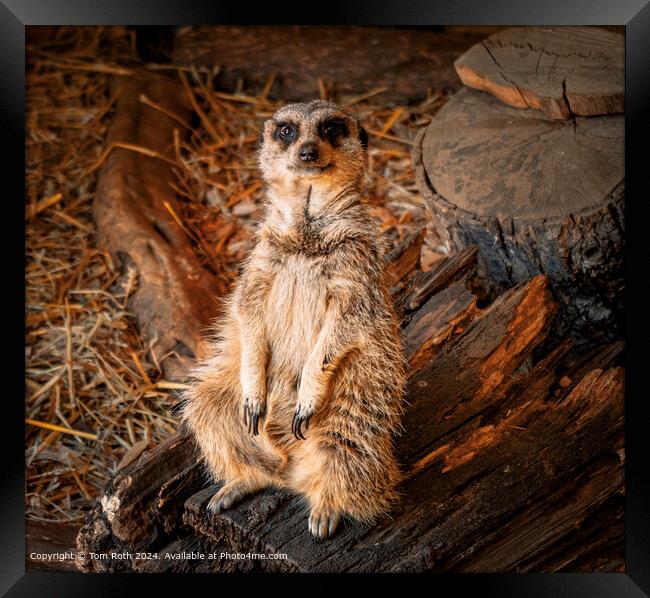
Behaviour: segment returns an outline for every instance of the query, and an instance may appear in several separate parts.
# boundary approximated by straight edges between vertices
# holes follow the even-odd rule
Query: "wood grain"
[[[471,48],[453,63],[464,85],[489,92],[507,104],[517,108],[531,108],[543,112],[546,117],[553,119],[569,119],[572,115],[583,116],[623,113],[625,109],[625,38],[621,34],[595,27],[567,27],[551,28],[519,27],[504,30],[494,34]]]

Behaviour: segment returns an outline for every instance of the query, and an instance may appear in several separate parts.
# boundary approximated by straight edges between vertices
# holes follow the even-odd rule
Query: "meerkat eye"
[[[342,132],[342,126],[338,123],[330,123],[325,126],[324,130],[325,136],[332,137],[340,135]]]
[[[284,123],[278,126],[277,132],[280,139],[285,140],[291,140],[295,135],[295,129],[292,125]]]
[[[326,121],[321,125],[321,137],[331,141],[336,140],[341,137],[347,135],[347,129],[344,123],[340,121],[336,120],[332,120]]]

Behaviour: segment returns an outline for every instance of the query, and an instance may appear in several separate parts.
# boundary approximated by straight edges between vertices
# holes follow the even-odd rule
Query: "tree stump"
[[[580,343],[598,343],[621,334],[624,230],[624,116],[577,117],[567,121],[547,119],[539,111],[510,108],[487,93],[465,88],[451,98],[415,140],[413,157],[418,185],[433,215],[434,225],[451,253],[475,243],[479,246],[479,273],[476,283],[482,298],[492,298],[508,287],[542,273],[548,275],[562,305],[557,336],[570,329]]]
[[[454,65],[461,80],[467,86],[490,92],[508,105],[519,108],[533,108],[542,111],[548,118],[567,119],[572,115],[586,116],[625,112],[625,39],[623,35],[599,28],[583,27],[541,28],[523,27],[504,30],[494,34],[475,46],[455,61]]]

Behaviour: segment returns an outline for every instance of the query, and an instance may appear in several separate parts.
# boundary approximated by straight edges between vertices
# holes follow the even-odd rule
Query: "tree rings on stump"
[[[480,246],[478,283],[485,296],[492,297],[505,288],[541,273],[547,274],[563,306],[560,329],[573,329],[578,340],[594,342],[616,337],[618,320],[622,311],[624,224],[624,116],[610,115],[561,121],[545,118],[539,111],[514,109],[505,105],[489,94],[465,88],[447,102],[426,129],[421,130],[415,141],[413,155],[417,182],[433,215],[434,222],[449,251],[458,251],[472,243]]]
[[[511,106],[519,108],[533,108],[541,111],[549,118],[566,119],[573,115],[587,116],[624,112],[625,61],[625,40],[623,35],[600,28],[581,27],[541,28],[523,27],[500,31],[474,46],[453,64],[464,85],[489,92]]]

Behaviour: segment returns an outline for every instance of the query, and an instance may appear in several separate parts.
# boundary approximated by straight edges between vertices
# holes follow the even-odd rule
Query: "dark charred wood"
[[[184,496],[204,486],[206,478],[203,471],[196,467],[198,457],[192,439],[180,434],[167,440],[151,450],[146,452],[137,460],[120,471],[107,486],[100,502],[88,517],[78,536],[77,548],[86,553],[109,554],[113,552],[152,551],[162,543],[168,543],[170,532],[177,533],[175,516],[182,507]],[[120,571],[131,567],[130,561],[99,560],[84,560],[79,567],[86,571]]]
[[[147,453],[117,476],[97,509],[95,519],[102,521],[110,533],[99,537],[91,522],[79,534],[79,545],[88,548],[104,541],[104,551],[147,545],[147,550],[177,556],[138,564],[132,571],[549,571],[619,570],[623,559],[622,517],[623,467],[623,371],[619,364],[623,348],[619,342],[575,358],[569,340],[533,363],[534,350],[543,343],[558,310],[547,277],[540,276],[509,291],[485,309],[478,308],[462,279],[452,282],[417,309],[404,331],[411,348],[412,375],[408,392],[409,405],[397,446],[406,477],[400,503],[390,517],[370,526],[346,521],[331,541],[321,544],[312,539],[306,527],[307,507],[303,499],[284,490],[270,489],[248,498],[224,513],[209,516],[204,508],[218,486],[206,485],[188,440],[176,439]],[[232,553],[287,554],[283,560],[230,560],[221,554]],[[208,561],[177,558],[192,551],[222,555]],[[434,347],[435,359],[416,360],[420,345]],[[134,518],[140,522],[139,531],[127,523]],[[108,570],[103,562],[93,570]]]
[[[476,266],[478,246],[471,246],[466,248],[458,254],[440,260],[427,272],[417,271],[411,273],[402,291],[398,293],[394,299],[397,312],[402,318],[402,324],[406,325],[410,320],[413,313],[436,293],[445,288],[453,281],[461,279],[465,280],[470,278]]]

